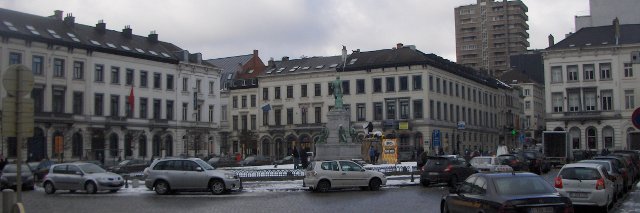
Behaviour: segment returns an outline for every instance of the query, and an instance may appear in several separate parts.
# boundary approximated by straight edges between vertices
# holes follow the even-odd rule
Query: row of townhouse
[[[640,79],[635,71],[640,70],[640,37],[637,36],[640,31],[640,24],[632,24],[620,25],[615,19],[612,25],[582,28],[556,44],[550,39],[551,46],[544,51],[544,59],[545,72],[546,125],[546,130],[561,130],[569,132],[572,149],[592,150],[613,149],[640,149],[640,131],[632,124],[632,112],[637,109],[636,101]]]
[[[510,130],[519,126],[522,121],[522,101],[521,92],[495,79],[480,74],[475,70],[461,66],[433,54],[424,54],[413,47],[399,44],[394,48],[365,52],[355,51],[343,62],[340,56],[291,59],[284,57],[279,61],[269,60],[267,66],[236,66],[237,79],[230,75],[226,83],[229,87],[229,141],[224,152],[248,155],[262,155],[277,159],[289,154],[295,143],[309,151],[315,151],[314,144],[327,121],[325,116],[335,103],[331,83],[338,75],[342,81],[344,106],[350,113],[351,126],[358,130],[357,140],[361,141],[366,137],[363,127],[371,121],[375,130],[383,132],[384,136],[397,138],[399,143],[399,159],[404,160],[414,159],[422,150],[432,148],[432,134],[435,130],[440,131],[444,151],[448,153],[459,153],[465,150],[479,150],[492,151],[500,144],[517,147],[515,136],[509,134]],[[218,60],[240,59],[247,56],[237,56]],[[251,76],[241,77],[253,71]]]
[[[2,39],[0,46],[0,70],[6,70],[11,64],[23,64],[33,71],[35,83],[31,96],[35,103],[35,122],[34,135],[25,142],[23,154],[30,161],[38,161],[44,158],[58,158],[66,160],[97,159],[106,162],[113,162],[120,159],[135,158],[149,159],[154,157],[188,155],[192,156],[219,152],[221,137],[219,133],[221,112],[220,103],[220,69],[202,60],[201,53],[192,54],[172,44],[158,40],[158,34],[151,32],[147,37],[134,35],[131,28],[126,27],[121,31],[109,30],[101,20],[95,27],[75,23],[75,18],[69,14],[63,18],[62,11],[56,11],[52,17],[43,17],[0,8],[0,35]],[[3,136],[2,155],[15,158],[18,142]],[[0,97],[7,97],[4,87],[0,87]],[[55,148],[56,141],[62,145]]]

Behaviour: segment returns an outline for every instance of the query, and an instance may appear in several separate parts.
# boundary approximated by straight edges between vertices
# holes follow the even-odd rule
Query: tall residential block
[[[456,58],[457,56],[457,63],[477,69],[484,70],[497,77],[509,69],[509,56],[512,54],[522,53],[526,51],[529,46],[527,29],[529,29],[527,12],[529,8],[521,1],[510,1],[478,0],[476,4],[462,6],[455,8]]]

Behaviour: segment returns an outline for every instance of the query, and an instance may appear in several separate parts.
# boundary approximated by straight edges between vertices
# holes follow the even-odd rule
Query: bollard
[[[9,189],[6,189],[2,191],[2,212],[11,212],[12,209],[15,204],[16,204],[17,200],[16,194],[13,190]]]
[[[411,182],[414,182],[414,173],[412,170],[411,175]]]
[[[125,184],[125,188],[129,188],[128,184],[129,176],[130,175],[125,175],[123,176]]]

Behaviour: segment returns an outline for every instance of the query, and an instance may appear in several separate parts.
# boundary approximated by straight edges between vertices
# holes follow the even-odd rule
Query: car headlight
[[[225,174],[225,178],[228,179],[235,179],[235,176],[237,175],[233,174]]]

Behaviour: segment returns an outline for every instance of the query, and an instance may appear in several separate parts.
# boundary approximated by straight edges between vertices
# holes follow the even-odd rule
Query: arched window
[[[53,137],[51,149],[51,156],[56,158],[58,157],[58,153],[56,149],[58,149],[58,147],[56,145],[56,141],[61,141],[58,143],[61,143],[59,147],[63,148],[62,149],[60,154],[63,154],[64,152],[64,138],[62,132],[58,131],[55,131],[53,135]]]
[[[133,135],[132,137],[131,133],[129,133],[125,135],[124,147],[124,153],[125,157],[132,156],[132,145]]]
[[[581,132],[580,134],[580,129],[577,127],[572,127],[570,130],[569,135],[570,133],[570,139],[572,146],[573,149],[581,149],[580,138]]]
[[[72,157],[82,157],[83,147],[83,142],[81,133],[77,132],[73,134],[72,141]]]
[[[269,139],[263,139],[261,145],[262,150],[262,154],[265,156],[271,156],[270,143]]]
[[[165,137],[165,141],[164,148],[166,151],[166,156],[174,156],[173,149],[173,139],[171,135],[166,135]]]
[[[147,139],[145,134],[143,134],[139,137],[138,142],[138,153],[139,157],[143,157],[143,158],[147,156]]]
[[[152,141],[152,156],[160,156],[161,158],[161,136],[158,134],[157,134],[153,136]]]
[[[118,148],[119,150],[118,143],[118,136],[116,133],[112,133],[109,138],[109,150],[110,156],[114,157],[118,156]]]
[[[614,146],[614,131],[612,127],[611,126],[607,126],[603,128],[602,136],[603,134],[603,147],[609,149],[613,148]]]
[[[587,127],[586,133],[587,143],[588,149],[597,149],[596,144],[597,137],[596,136],[596,129],[593,127],[589,127],[588,129]]]

